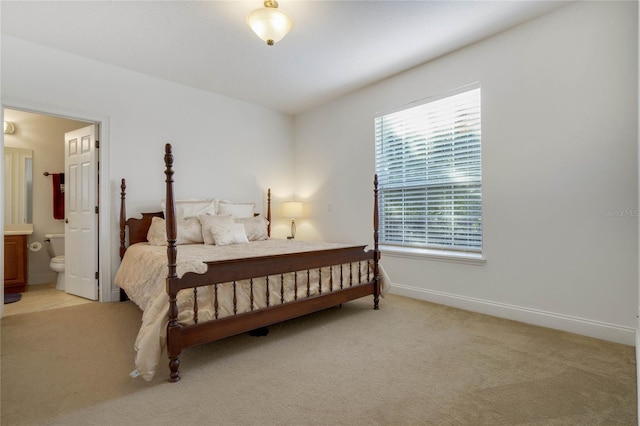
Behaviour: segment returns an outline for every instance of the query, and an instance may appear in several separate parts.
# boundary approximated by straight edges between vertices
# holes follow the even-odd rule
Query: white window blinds
[[[380,216],[379,233],[381,244],[478,252],[482,251],[481,138],[480,90],[477,85],[471,90],[377,117],[375,121],[376,159]]]

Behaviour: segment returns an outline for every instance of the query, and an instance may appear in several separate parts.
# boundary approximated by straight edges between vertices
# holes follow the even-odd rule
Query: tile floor
[[[94,303],[92,301],[60,291],[55,288],[55,283],[50,284],[30,285],[25,293],[22,293],[22,297],[20,301],[4,305],[4,312],[3,317],[19,314],[59,308],[87,303]]]

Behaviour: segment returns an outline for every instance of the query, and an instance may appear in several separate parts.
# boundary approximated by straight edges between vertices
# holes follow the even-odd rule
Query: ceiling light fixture
[[[255,10],[247,16],[247,23],[258,36],[267,43],[270,47],[286,36],[293,26],[293,21],[287,14],[278,9],[278,3],[274,0],[264,0],[264,8]]]
[[[15,126],[14,124],[10,122],[4,121],[4,134],[13,134],[15,131]]]

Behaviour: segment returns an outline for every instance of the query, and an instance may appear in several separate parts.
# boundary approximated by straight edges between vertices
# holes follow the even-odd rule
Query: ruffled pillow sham
[[[250,218],[254,216],[255,203],[235,203],[224,200],[218,201],[218,207],[217,211],[219,215],[230,215],[236,218]]]
[[[216,199],[208,199],[204,200],[198,199],[183,199],[175,201],[175,214],[178,219],[196,218],[200,215],[216,215],[218,202]],[[162,210],[166,218],[166,200],[161,203]]]

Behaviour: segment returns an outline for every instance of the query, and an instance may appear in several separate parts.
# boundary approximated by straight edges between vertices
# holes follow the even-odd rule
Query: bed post
[[[121,181],[121,195],[120,218],[120,257],[122,261],[122,259],[126,250],[125,243],[125,236],[126,214],[125,200],[126,198],[126,183],[124,177]]]
[[[181,351],[179,333],[177,298],[178,289],[174,286],[172,281],[177,278],[176,264],[177,258],[177,250],[176,246],[177,232],[177,227],[175,213],[175,205],[173,189],[173,157],[171,144],[167,143],[165,146],[165,154],[164,159],[166,168],[165,172],[166,178],[166,220],[168,273],[166,283],[166,289],[169,299],[169,305],[167,333],[167,350],[169,358],[170,375],[169,382],[176,382],[180,380],[179,371],[180,362],[179,357]]]
[[[268,222],[267,227],[267,233],[268,237],[270,237],[271,219],[271,192],[270,188],[268,188],[267,195],[267,216],[266,218]]]
[[[378,197],[378,177],[376,173],[374,176],[374,205],[373,216],[374,238],[374,281],[375,279],[374,288],[374,309],[378,311],[379,307],[380,281],[379,274],[379,261],[380,257],[379,244],[379,234]]]
[[[119,252],[121,261],[124,256],[126,250],[125,241],[126,236],[125,232],[126,224],[126,182],[124,178],[122,178],[121,183],[121,195],[120,218],[120,248]],[[128,297],[123,289],[119,289],[120,297],[120,301],[124,301],[128,300]]]

